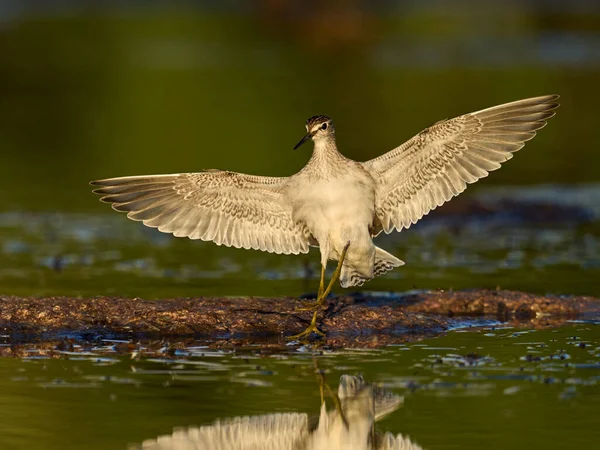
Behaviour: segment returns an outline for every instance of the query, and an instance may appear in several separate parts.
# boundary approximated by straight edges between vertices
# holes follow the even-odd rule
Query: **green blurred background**
[[[292,147],[304,133],[306,117],[326,113],[336,120],[339,147],[345,155],[364,161],[395,147],[438,120],[525,97],[560,93],[562,106],[547,128],[502,169],[462,194],[466,198],[491,187],[555,185],[557,195],[568,187],[581,199],[599,180],[598,82],[600,71],[600,4],[593,1],[369,1],[365,0],[311,1],[43,1],[5,0],[0,5],[0,210],[21,215],[0,221],[5,259],[0,264],[1,292],[14,294],[141,295],[152,298],[170,295],[296,295],[311,289],[296,275],[306,267],[318,274],[318,257],[286,258],[216,247],[212,244],[156,237],[98,202],[87,183],[92,179],[139,174],[172,173],[214,168],[264,175],[289,175],[299,170],[310,157],[310,145],[294,152]],[[559,248],[546,241],[530,242],[555,224],[535,224],[529,238],[510,245],[509,227],[466,231],[462,240],[451,232],[433,239],[410,230],[383,246],[408,262],[404,268],[367,285],[373,289],[505,287],[543,292],[598,293],[600,226],[559,229],[565,239]],[[481,254],[464,271],[446,249],[463,252],[467,243],[503,270],[510,251],[529,252],[515,271],[481,273]],[[541,254],[552,267],[541,273],[534,260]],[[195,278],[182,275],[190,264],[201,274]],[[219,269],[242,264],[225,279]],[[148,275],[155,266],[165,269],[149,280]],[[427,257],[428,244],[442,241]],[[292,274],[280,272],[282,267],[293,267]],[[135,269],[121,271],[123,261]],[[141,240],[129,239],[131,233],[139,233]],[[95,232],[93,242],[81,238]],[[404,282],[395,282],[393,276],[406,277]],[[568,255],[556,260],[559,250]],[[175,279],[162,275],[175,271]],[[103,226],[105,215],[113,221]]]
[[[351,158],[369,159],[396,146],[437,120],[528,96],[560,93],[562,106],[556,119],[509,167],[493,175],[485,184],[498,183],[586,182],[599,180],[598,84],[600,64],[600,8],[596,2],[520,1],[497,2],[375,1],[342,0],[333,2],[264,0],[260,1],[115,2],[105,1],[40,2],[8,1],[0,12],[0,144],[4,163],[0,166],[1,206],[15,208],[101,211],[86,185],[89,180],[111,176],[189,171],[215,167],[251,173],[285,175],[299,170],[308,159],[309,147],[294,153],[291,148],[303,134],[305,118],[315,114],[328,114],[336,120],[340,149]]]
[[[598,94],[600,75],[600,3],[592,0],[425,1],[351,0],[327,1],[2,0],[0,12],[0,295],[142,296],[146,298],[212,295],[297,295],[314,290],[319,258],[315,251],[301,257],[276,256],[172,238],[126,220],[98,202],[87,182],[98,178],[219,168],[265,175],[289,175],[300,169],[309,158],[309,145],[294,153],[292,147],[304,133],[304,120],[315,114],[328,114],[336,120],[338,144],[345,155],[365,161],[391,149],[438,120],[520,98],[560,93],[562,106],[548,126],[507,165],[460,196],[469,200],[504,185],[510,202],[536,198],[555,206],[545,220],[529,221],[513,211],[490,218],[429,216],[411,230],[379,240],[378,244],[405,260],[407,265],[368,284],[365,289],[399,291],[420,288],[502,287],[537,292],[600,295],[600,173]],[[408,398],[404,407],[381,425],[384,430],[407,433],[427,449],[593,448],[598,441],[598,327],[588,323],[528,335],[493,329],[462,334],[456,331],[443,338],[375,353],[325,355],[320,361],[334,387],[340,373],[363,371],[369,380],[383,382]],[[0,449],[118,448],[171,431],[172,427],[206,423],[221,417],[282,411],[317,412],[318,396],[311,357],[273,358],[248,352],[248,359],[214,354],[226,369],[216,373],[203,368],[204,356],[190,375],[187,362],[139,361],[118,355],[111,341],[77,348],[81,356],[16,346],[4,331],[0,336],[1,353],[18,357],[0,359]],[[492,355],[484,367],[447,365],[457,354]]]

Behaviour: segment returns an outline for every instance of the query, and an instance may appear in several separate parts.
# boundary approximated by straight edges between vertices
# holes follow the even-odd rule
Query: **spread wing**
[[[308,420],[306,414],[290,413],[282,413],[251,417],[238,417],[206,426],[177,430],[172,435],[162,436],[156,439],[144,441],[141,447],[131,447],[146,450],[285,450],[296,450],[304,447],[308,436]]]
[[[404,436],[401,434],[394,436],[390,433],[386,433],[383,438],[381,444],[378,448],[381,450],[423,450],[423,448],[417,444],[413,443],[409,438]]]
[[[288,254],[308,253],[310,234],[304,225],[293,222],[290,205],[285,201],[284,192],[287,178],[264,177],[247,175],[225,171],[213,171],[195,173],[147,176],[137,176],[108,179],[90,182],[99,187],[93,191],[102,195],[101,201],[112,203],[113,209],[123,212],[132,220],[142,221],[145,225],[176,236],[215,242],[220,245]]]
[[[556,112],[558,95],[549,95],[504,104],[436,123],[397,148],[375,159],[362,163],[378,183],[376,195],[376,210],[381,226],[375,230],[375,235],[382,230],[389,234],[394,228],[400,231],[417,222],[421,217],[463,191],[467,185],[487,176],[490,171],[498,169],[506,161],[541,129]]]

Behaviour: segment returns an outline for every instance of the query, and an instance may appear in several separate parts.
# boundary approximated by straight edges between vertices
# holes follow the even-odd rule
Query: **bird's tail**
[[[338,396],[343,406],[347,399],[356,396],[365,388],[370,387],[372,391],[374,414],[374,420],[378,421],[395,411],[403,404],[404,398],[395,394],[389,390],[380,385],[375,385],[367,383],[361,375],[351,376],[353,375],[341,375],[338,391]]]
[[[405,263],[401,260],[380,248],[376,247],[374,268],[373,269],[373,278],[383,274],[397,267],[404,265]],[[355,270],[351,266],[343,265],[340,277],[340,285],[344,288],[356,286],[361,286],[371,278],[366,277]]]

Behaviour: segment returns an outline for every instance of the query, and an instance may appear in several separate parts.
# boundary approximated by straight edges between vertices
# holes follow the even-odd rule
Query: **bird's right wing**
[[[102,195],[101,200],[112,204],[113,209],[126,213],[131,220],[142,221],[145,225],[176,236],[215,242],[219,245],[287,254],[307,253],[312,238],[305,225],[293,221],[291,207],[285,200],[285,189],[288,178],[254,176],[226,171],[213,170],[204,172],[147,176],[135,176],[98,180],[90,183],[97,187],[93,192]]]
[[[401,433],[394,437],[391,433],[386,433],[384,436],[381,445],[377,448],[380,450],[423,450],[423,448],[417,444],[413,443],[408,437],[404,437]]]
[[[416,223],[421,217],[463,191],[467,185],[480,179],[512,157],[512,153],[522,148],[527,140],[532,139],[554,114],[558,106],[556,94],[517,101],[489,108],[436,123],[395,149],[379,157],[363,163],[363,167],[369,171],[377,183],[376,194],[376,211],[380,224],[374,235],[382,230],[389,234],[395,228],[398,232]]]
[[[155,439],[144,441],[141,446],[132,446],[130,450],[136,449],[149,450],[296,450],[304,447],[308,436],[308,419],[306,414],[292,413],[282,413],[259,416],[245,417],[238,417],[218,422],[212,425],[178,430],[171,435],[162,436]]]

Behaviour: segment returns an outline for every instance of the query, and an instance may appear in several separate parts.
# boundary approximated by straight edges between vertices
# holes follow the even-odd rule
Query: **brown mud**
[[[38,341],[122,339],[129,340],[165,340],[204,339],[213,347],[259,344],[277,347],[285,345],[286,337],[305,329],[313,313],[296,310],[304,303],[295,298],[216,298],[168,299],[153,301],[109,297],[87,298],[52,297],[39,298],[0,296],[0,336],[11,343]],[[374,347],[432,336],[454,327],[507,324],[520,327],[539,328],[559,326],[573,319],[600,320],[600,299],[581,296],[543,296],[512,291],[495,290],[469,290],[444,292],[412,292],[397,294],[356,294],[330,299],[321,317],[320,328],[328,334],[320,343],[332,347]]]

